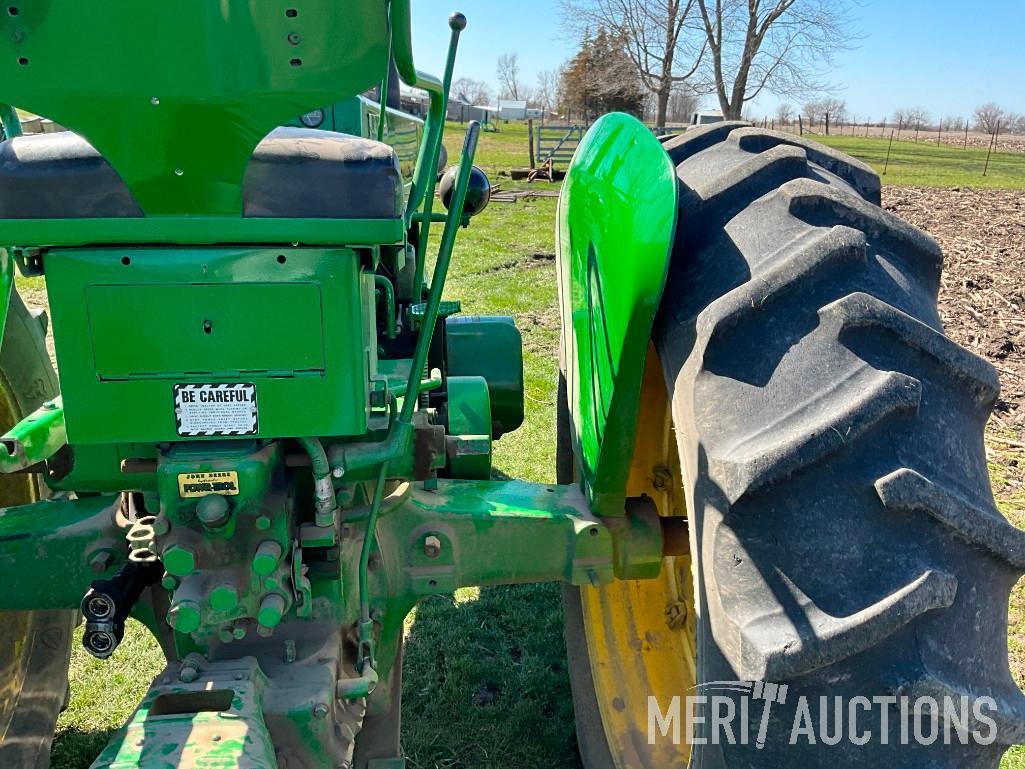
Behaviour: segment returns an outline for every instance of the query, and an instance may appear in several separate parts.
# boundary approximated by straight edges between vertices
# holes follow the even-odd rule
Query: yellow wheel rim
[[[686,766],[691,751],[685,734],[679,745],[656,733],[655,745],[648,745],[649,697],[653,697],[662,714],[667,712],[674,697],[685,698],[696,683],[696,616],[690,555],[666,558],[660,578],[654,580],[614,582],[602,587],[581,589],[582,614],[595,693],[612,757],[619,769]],[[645,494],[654,500],[661,515],[687,516],[682,477],[672,424],[670,405],[660,364],[654,348],[650,346],[644,378],[637,436],[627,493],[632,497]]]

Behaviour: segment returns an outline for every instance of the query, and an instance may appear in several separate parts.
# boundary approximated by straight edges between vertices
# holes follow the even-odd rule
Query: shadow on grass
[[[51,769],[87,769],[106,745],[114,729],[108,729],[84,730],[76,726],[69,726],[60,729],[55,736],[51,752]]]
[[[561,592],[557,583],[461,590],[454,596],[438,596],[420,603],[407,637],[404,670],[403,745],[410,769],[470,769],[521,769],[525,767],[549,767],[560,769],[579,767],[564,643]]]

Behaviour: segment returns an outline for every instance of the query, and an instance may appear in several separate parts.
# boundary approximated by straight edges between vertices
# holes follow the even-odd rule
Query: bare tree
[[[817,79],[833,64],[835,53],[847,48],[853,36],[849,10],[850,0],[696,0],[709,53],[707,59],[708,81],[718,98],[723,115],[729,120],[741,116],[745,104],[765,90],[778,95],[797,97],[829,89]]]
[[[692,88],[684,84],[676,86],[671,94],[667,108],[667,122],[682,123],[689,123],[692,115],[697,111],[700,101],[700,95]]]
[[[783,126],[791,124],[795,117],[795,110],[792,104],[786,102],[782,102],[777,106],[776,115],[776,120]]]
[[[465,103],[476,106],[480,106],[488,104],[492,98],[492,91],[487,82],[470,78],[460,78],[453,83],[452,88],[452,94]]]
[[[548,113],[555,107],[558,99],[559,85],[562,76],[561,69],[544,70],[538,73],[536,88],[534,94],[534,99],[543,111],[543,116],[547,117]]]
[[[1004,109],[992,102],[988,102],[975,109],[974,114],[976,130],[992,135],[997,132],[998,126],[1004,123],[1005,113]]]
[[[841,124],[848,119],[848,109],[845,101],[837,98],[827,98],[820,101],[821,109],[824,116],[828,115],[828,119],[830,123],[836,125]]]
[[[802,109],[803,118],[806,124],[807,130],[812,130],[814,125],[823,119],[824,112],[821,100],[813,100],[805,103]]]
[[[905,122],[906,127],[915,131],[915,141],[917,141],[919,132],[928,125],[930,119],[930,115],[928,111],[922,107],[914,107],[904,111],[906,119]]]
[[[519,53],[508,53],[500,56],[498,60],[497,73],[500,90],[500,97],[515,100],[524,100],[528,98],[526,86],[520,80]]]
[[[696,0],[560,0],[564,27],[583,39],[596,29],[604,29],[619,37],[636,70],[641,83],[656,99],[656,127],[664,127],[670,99],[675,89],[690,79],[700,66],[705,48],[704,42],[694,34],[694,19],[692,14]]]
[[[900,139],[900,132],[909,124],[909,110],[903,109],[898,109],[894,111],[892,120],[897,129],[897,138]],[[884,122],[884,129],[885,127],[885,120]]]
[[[963,130],[965,126],[965,119],[960,116],[948,116],[940,120],[940,127],[941,131],[948,132]]]

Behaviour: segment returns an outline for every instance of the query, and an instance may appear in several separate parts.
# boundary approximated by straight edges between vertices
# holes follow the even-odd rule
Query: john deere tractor
[[[1007,593],[1025,566],[1025,539],[993,506],[981,433],[999,386],[993,369],[944,337],[936,306],[942,256],[931,239],[881,209],[879,178],[863,164],[803,139],[723,121],[661,142],[635,118],[615,113],[596,122],[576,153],[559,202],[557,259],[562,318],[558,485],[493,479],[492,444],[523,422],[521,337],[509,317],[463,317],[443,292],[457,233],[488,204],[489,181],[473,164],[480,126],[470,124],[458,163],[437,181],[447,99],[464,16],[455,13],[443,78],[414,68],[407,0],[8,0],[0,6],[0,279],[4,333],[0,366],[0,768],[45,767],[56,717],[68,695],[68,660],[77,625],[87,652],[115,664],[128,617],[144,623],[162,647],[168,665],[92,766],[98,769],[399,769],[403,620],[420,599],[464,586],[557,581],[565,584],[566,632],[581,754],[588,769],[663,767],[991,767],[1025,732],[1025,705],[1007,670]],[[704,739],[717,716],[700,703],[681,740],[651,739],[651,709],[718,682],[741,681],[776,702],[771,712],[736,710],[759,739],[733,744]],[[920,694],[994,700],[995,742],[900,744],[900,703]],[[827,696],[882,698],[890,725],[863,744],[789,743],[799,701],[818,719]],[[28,311],[12,288],[14,270],[45,278],[59,378],[44,346],[48,317]],[[424,123],[387,108],[398,78],[431,96]],[[21,136],[17,108],[52,119],[67,132]]]

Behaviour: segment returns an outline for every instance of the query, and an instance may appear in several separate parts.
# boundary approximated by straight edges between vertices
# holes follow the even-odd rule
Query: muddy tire
[[[0,767],[17,767],[21,769],[45,769],[49,764],[49,752],[57,716],[66,703],[71,640],[77,613],[65,611],[5,612],[0,615]],[[31,315],[15,292],[7,320],[0,355],[0,433],[4,432],[24,415],[33,411],[57,392],[57,380],[45,348],[45,332],[40,319]],[[29,475],[0,476],[0,507],[30,502],[42,493],[35,476]]]
[[[787,686],[785,702],[772,704],[763,745],[755,744],[765,702],[749,696],[749,744],[695,744],[689,765],[699,767],[996,767],[1005,748],[1025,738],[1025,699],[1010,676],[1007,655],[1007,606],[1010,589],[1025,569],[1025,534],[1008,523],[995,507],[987,471],[983,429],[999,390],[994,368],[944,337],[936,305],[942,256],[934,240],[880,208],[880,180],[867,166],[813,142],[733,122],[698,128],[665,143],[680,180],[680,220],[671,268],[653,339],[670,402],[690,530],[695,588],[697,685],[720,681],[763,681]],[[650,752],[629,758],[606,723],[604,752],[584,761],[589,768],[667,766]],[[567,605],[571,666],[595,670],[587,623],[571,601]],[[948,719],[944,698],[969,709],[969,726],[992,744],[943,738]],[[573,678],[575,700],[584,712],[609,712],[598,688]],[[848,705],[854,697],[884,698],[858,714],[858,739],[868,730],[871,738],[860,746],[848,734]],[[800,703],[807,705],[817,740],[790,741]],[[831,725],[838,696],[843,708],[842,738],[832,746],[821,740],[820,719]],[[935,699],[940,711],[901,714],[901,697]],[[711,713],[700,705],[695,736],[710,738]],[[915,729],[927,737],[933,727],[940,737],[928,745],[916,743]],[[911,734],[902,745],[902,720]],[[995,728],[974,717],[981,711]]]

